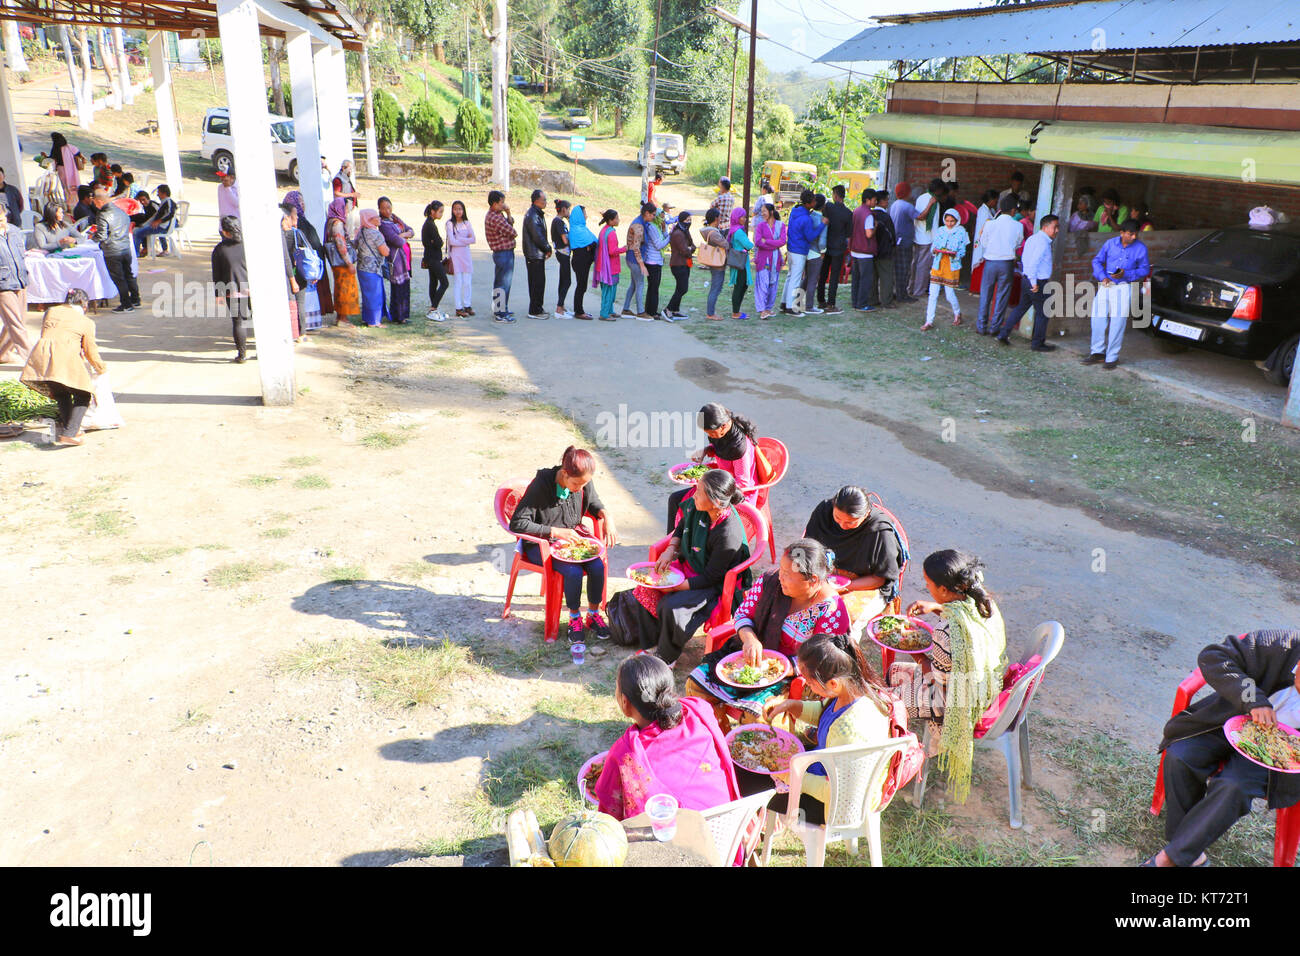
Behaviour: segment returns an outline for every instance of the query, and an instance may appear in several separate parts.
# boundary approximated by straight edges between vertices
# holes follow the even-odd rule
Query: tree
[[[514,150],[526,149],[533,142],[540,127],[539,117],[533,106],[516,90],[512,88],[507,91],[507,135],[510,148]]]
[[[569,56],[558,58],[570,64],[572,100],[582,104],[590,111],[594,120],[600,107],[614,112],[616,132],[621,135],[624,119],[642,109],[648,84],[648,57],[639,47],[647,46],[653,20],[646,0],[575,0],[561,9],[556,36],[564,39],[553,44]]]
[[[431,101],[427,97],[414,102],[407,113],[407,126],[421,147],[423,157],[428,146],[442,147],[446,141],[446,131],[443,119]]]
[[[274,90],[269,87],[267,92],[268,106],[268,111],[274,114],[283,110],[282,115],[293,117],[292,96],[292,88],[290,82],[284,81],[281,85],[281,97],[277,99],[274,94]]]
[[[376,143],[382,151],[387,151],[388,147],[401,144],[405,128],[405,117],[396,98],[388,91],[380,89],[373,92],[372,99],[375,124]]]
[[[480,152],[487,147],[491,137],[492,122],[489,115],[480,107],[467,98],[463,98],[458,105],[454,128],[457,141],[463,150],[470,153]]]

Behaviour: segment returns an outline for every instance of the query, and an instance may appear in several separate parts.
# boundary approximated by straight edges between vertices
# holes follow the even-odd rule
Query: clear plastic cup
[[[580,665],[584,664],[585,660],[586,647],[585,643],[580,642],[571,643],[571,651],[573,664]]]
[[[650,797],[645,803],[645,811],[650,818],[655,839],[661,842],[670,842],[676,835],[676,817],[678,809],[678,802],[674,797],[668,794],[657,794]]]

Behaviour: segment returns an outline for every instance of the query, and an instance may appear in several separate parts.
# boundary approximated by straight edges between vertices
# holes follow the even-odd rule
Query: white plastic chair
[[[1033,649],[1020,660],[1023,664],[1037,654],[1041,661],[1013,685],[1005,708],[984,736],[975,740],[976,745],[1001,750],[1007,763],[1009,795],[1009,826],[1016,830],[1022,826],[1021,785],[1032,788],[1028,728],[1028,719],[1032,700],[1041,686],[1047,667],[1060,652],[1065,637],[1063,626],[1057,621],[1047,621],[1037,626]],[[916,778],[912,804],[918,809],[922,807],[927,779],[929,763],[928,758]],[[928,750],[932,734],[927,723],[924,742]]]
[[[873,807],[871,803],[880,790],[892,757],[915,742],[915,735],[909,734],[878,744],[866,744],[829,748],[795,755],[791,762],[789,802],[785,815],[769,815],[764,844],[763,865],[769,861],[772,841],[779,829],[784,828],[796,833],[804,844],[807,866],[824,867],[826,845],[831,841],[844,840],[850,854],[857,855],[859,837],[867,837],[871,866],[882,866],[880,822],[881,809]],[[804,774],[809,766],[819,761],[826,771],[829,787],[824,826],[816,826],[801,822],[799,805]]]
[[[701,812],[710,832],[718,857],[718,866],[731,866],[734,862],[749,824],[756,819],[762,824],[765,808],[776,792],[773,788],[761,793],[739,799]]]
[[[165,232],[151,235],[148,240],[147,254],[149,258],[157,258],[160,253],[162,240],[167,240],[174,251],[175,258],[181,258],[181,249],[192,250],[192,244],[184,227],[188,217],[189,202],[183,200],[176,203],[176,210]]]
[[[20,216],[21,223],[20,228],[25,232],[29,232],[33,230],[38,217],[34,211],[34,208],[29,206],[21,211]]]

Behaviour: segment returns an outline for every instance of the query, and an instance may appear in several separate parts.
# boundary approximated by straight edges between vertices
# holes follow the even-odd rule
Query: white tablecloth
[[[117,295],[117,290],[106,267],[103,254],[96,244],[80,244],[73,248],[80,258],[64,258],[54,255],[25,257],[28,274],[28,301],[32,303],[62,303],[69,289],[82,288],[91,299],[114,299]],[[133,247],[130,255],[132,272],[138,275],[138,264]]]

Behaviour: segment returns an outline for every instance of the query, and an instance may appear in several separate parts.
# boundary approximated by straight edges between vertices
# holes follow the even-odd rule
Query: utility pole
[[[491,40],[493,71],[492,79],[493,85],[493,179],[502,191],[508,191],[510,184],[510,164],[507,129],[507,43],[508,37],[507,0],[494,0],[494,29]]]
[[[850,68],[846,82],[844,100],[842,104],[841,127],[841,134],[839,151],[838,168],[843,169],[845,159],[847,127],[846,122],[847,107],[851,83],[852,72]]]
[[[363,115],[365,119],[365,132],[367,175],[371,177],[379,177],[379,170],[377,152],[376,133],[373,104],[373,90],[367,45],[363,43],[360,53],[360,61],[363,89]]]
[[[729,121],[727,147],[727,178],[730,179],[732,175],[732,143],[734,130],[735,108],[735,87],[738,52],[739,24],[733,27],[734,32],[733,47],[733,61],[731,75],[731,93],[729,113]]]
[[[658,48],[662,0],[658,0],[656,7],[655,29],[652,56],[649,75],[645,136],[642,149],[643,162],[641,182],[641,197],[647,196],[648,182],[650,177],[649,154],[652,145],[654,118],[654,107],[657,77]]]
[[[750,38],[750,56],[748,77],[746,141],[744,154],[743,179],[743,208],[748,210],[750,206],[751,173],[753,162],[755,97],[755,78],[758,0],[751,0],[751,18],[749,26]]]

